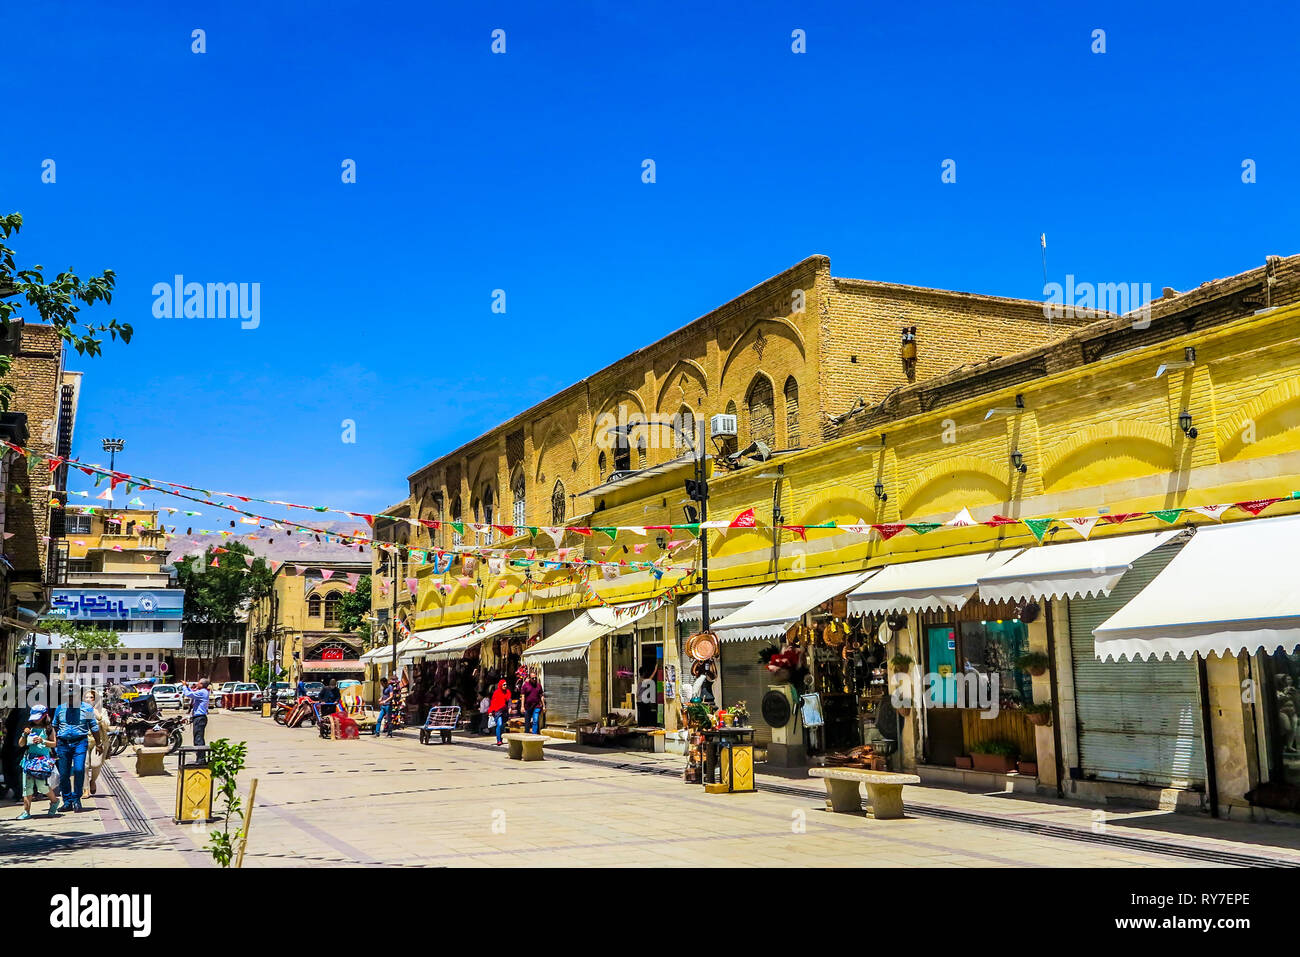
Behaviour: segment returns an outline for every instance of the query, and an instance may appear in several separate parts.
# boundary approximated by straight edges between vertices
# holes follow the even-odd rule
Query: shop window
[[[552,525],[557,526],[562,525],[565,520],[566,511],[565,504],[565,490],[563,485],[558,479],[554,486],[551,499],[552,511]]]
[[[1265,732],[1268,757],[1268,783],[1300,787],[1300,654],[1286,653],[1280,649],[1272,654],[1259,656],[1264,678],[1264,692],[1259,703],[1264,715]]]
[[[800,448],[799,397],[799,391],[797,381],[791,375],[786,381],[784,388],[787,438],[787,448]]]
[[[1019,620],[963,621],[959,626],[961,660],[959,664],[963,673],[977,672],[991,676],[998,675],[1001,706],[1016,707],[1033,701],[1032,680],[1028,673],[1015,667],[1015,661],[1029,650],[1027,626]]]

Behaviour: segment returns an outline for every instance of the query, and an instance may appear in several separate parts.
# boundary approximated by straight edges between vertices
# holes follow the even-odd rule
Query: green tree
[[[122,643],[117,632],[98,623],[55,618],[43,621],[40,627],[48,633],[60,635],[63,640],[62,651],[73,658],[72,674],[77,675],[82,660],[90,653],[112,650],[122,647]]]
[[[365,644],[369,642],[371,628],[369,619],[372,613],[371,600],[371,577],[366,575],[360,577],[354,590],[343,594],[339,604],[338,617],[341,630],[346,633],[356,632]]]
[[[219,817],[223,824],[222,830],[211,830],[206,847],[216,862],[223,868],[229,867],[236,854],[238,844],[243,836],[246,818],[242,801],[237,792],[237,776],[246,766],[247,742],[232,743],[229,739],[222,738],[212,741],[208,755],[208,766],[215,785],[215,794],[225,802]],[[240,825],[232,835],[230,829],[232,820],[238,820]]]
[[[253,599],[270,587],[271,571],[263,558],[255,558],[250,565],[247,559],[253,555],[251,549],[243,543],[232,540],[218,552],[210,545],[202,556],[189,556],[175,563],[178,582],[185,590],[182,626],[183,638],[198,651],[201,675],[211,676],[222,643],[236,633],[241,613]]]
[[[43,265],[21,270],[16,266],[14,252],[8,244],[11,237],[20,231],[23,223],[22,215],[16,212],[0,218],[0,338],[9,336],[12,320],[26,318],[52,325],[60,337],[80,354],[92,356],[100,355],[103,338],[97,334],[107,332],[114,340],[120,336],[124,343],[129,343],[133,332],[132,327],[115,319],[98,324],[82,322],[80,315],[83,306],[92,306],[98,302],[111,303],[116,274],[110,269],[82,281],[71,269],[60,273],[51,281],[46,281]],[[0,411],[7,411],[14,387],[0,381]],[[7,375],[12,365],[12,356],[0,354],[0,379]],[[31,307],[27,313],[23,313],[24,307]]]

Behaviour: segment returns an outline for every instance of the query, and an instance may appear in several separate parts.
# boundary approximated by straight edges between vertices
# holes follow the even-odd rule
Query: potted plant
[[[1003,740],[994,740],[977,743],[970,748],[974,770],[1005,774],[1015,769],[1019,749],[1014,743]]]
[[[1048,726],[1052,723],[1053,713],[1053,705],[1052,700],[1038,703],[1026,703],[1022,705],[1021,709],[1027,716],[1032,724],[1039,726]]]
[[[890,663],[894,670],[900,672],[905,672],[909,670],[913,663],[913,659],[905,653],[899,652],[892,656]]]
[[[736,727],[747,727],[750,719],[750,714],[745,701],[739,700],[731,707],[730,712]]]
[[[1050,664],[1050,659],[1044,652],[1032,651],[1019,656],[1016,661],[1017,668],[1034,676],[1040,676],[1045,674]]]
[[[973,761],[971,755],[957,755],[955,758],[955,768],[968,770],[973,769]]]
[[[1028,759],[1019,759],[1016,765],[1016,769],[1019,774],[1029,777],[1037,777],[1038,771],[1038,767],[1036,759],[1032,760]]]

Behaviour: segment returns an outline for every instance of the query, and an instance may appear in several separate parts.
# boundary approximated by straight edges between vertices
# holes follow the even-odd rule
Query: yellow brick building
[[[709,517],[727,519],[753,508],[760,528],[708,534],[711,593],[722,602],[727,588],[849,575],[941,557],[994,553],[997,560],[1082,539],[1059,522],[1044,532],[1044,544],[1023,524],[946,526],[964,508],[975,519],[1098,516],[1091,543],[1165,531],[1182,533],[1132,559],[1110,598],[1097,594],[997,605],[981,601],[900,612],[876,635],[921,666],[945,655],[934,636],[948,634],[958,653],[1013,625],[1025,649],[1047,653],[1052,666],[1023,686],[1020,704],[1051,704],[1052,724],[1032,725],[1015,712],[983,725],[943,709],[923,710],[899,724],[896,762],[937,780],[989,785],[952,762],[997,736],[1018,744],[1025,771],[1007,778],[1013,786],[1095,799],[1108,796],[1234,813],[1269,814],[1266,793],[1300,785],[1291,752],[1272,743],[1290,719],[1268,711],[1290,692],[1289,664],[1268,649],[1255,653],[1094,665],[1092,628],[1149,583],[1214,519],[1194,512],[1110,524],[1109,516],[1279,497],[1260,519],[1236,509],[1218,519],[1259,522],[1300,512],[1300,370],[1300,257],[1272,258],[1263,266],[1179,295],[1171,290],[1139,315],[1046,321],[1042,305],[832,278],[822,257],[806,262],[413,474],[404,532],[416,549],[453,547],[451,523],[641,527],[684,522],[682,482],[693,473],[677,448],[646,449],[601,447],[596,430],[602,415],[662,412],[684,404],[699,418],[737,407],[740,444],[771,438],[772,456],[723,470],[720,457],[711,459]],[[406,572],[421,583],[409,625],[432,635],[458,623],[522,617],[521,634],[549,637],[595,601],[563,569],[437,574],[429,562],[402,552]],[[581,666],[565,665],[583,687],[577,700],[593,718],[628,703],[627,650],[611,638],[593,640]],[[684,544],[667,559],[661,545],[684,532],[566,537],[564,544],[591,561],[636,557],[697,566],[696,549]],[[636,603],[678,582],[686,593],[698,590],[698,574],[668,572],[660,579],[639,571],[592,583],[602,603]],[[682,666],[679,623],[670,604],[637,623],[631,647],[660,645],[663,663]],[[464,528],[465,545],[555,553],[548,537]],[[830,529],[797,535],[772,525],[936,523],[886,538]],[[719,698],[728,701],[728,684],[762,694],[757,661],[730,660],[723,642]],[[799,387],[798,427],[776,399],[791,376]],[[802,288],[808,313],[765,318]],[[915,325],[916,364],[909,376],[898,333]],[[523,488],[519,513],[510,510],[512,487]],[[673,729],[676,709],[668,706],[661,723]],[[1261,694],[1242,703],[1242,682]],[[548,501],[554,482],[565,492]]]

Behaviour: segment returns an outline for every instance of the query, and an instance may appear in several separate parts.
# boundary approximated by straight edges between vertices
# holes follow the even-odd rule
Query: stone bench
[[[135,746],[134,750],[136,762],[135,767],[135,772],[138,777],[161,775],[167,774],[162,761],[169,752],[169,747],[149,747]]]
[[[512,733],[503,735],[507,743],[508,757],[512,759],[520,759],[526,761],[534,761],[543,760],[544,756],[543,751],[544,743],[550,739],[546,735],[522,733]]]
[[[865,784],[874,819],[895,819],[904,817],[902,794],[903,786],[910,784],[919,784],[921,779],[917,775],[849,768],[810,768],[809,775],[825,779],[828,804],[834,812],[856,812],[861,810],[860,785]]]

